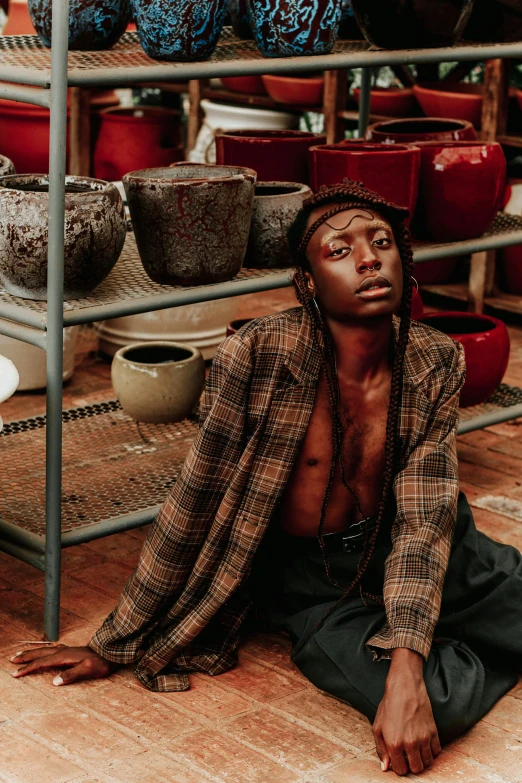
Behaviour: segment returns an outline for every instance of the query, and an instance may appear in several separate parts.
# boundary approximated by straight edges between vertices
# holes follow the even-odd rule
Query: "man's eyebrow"
[[[324,237],[321,243],[322,245],[327,244],[334,239],[343,235],[350,235],[354,232],[350,226],[351,222],[343,228],[335,229],[330,226],[331,231],[336,233],[334,237],[327,235]],[[392,227],[384,221],[377,219],[373,219],[368,224],[365,229],[368,232],[375,232],[378,230],[384,230],[392,233]]]

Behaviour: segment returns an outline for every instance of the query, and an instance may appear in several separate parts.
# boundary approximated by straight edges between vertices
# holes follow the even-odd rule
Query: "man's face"
[[[305,273],[310,290],[317,295],[317,299],[325,313],[336,320],[362,319],[390,315],[398,309],[403,290],[401,257],[390,224],[376,211],[364,208],[348,208],[330,218],[315,231],[307,247],[307,252],[312,271]],[[314,210],[308,221],[309,226],[331,208],[331,204]]]

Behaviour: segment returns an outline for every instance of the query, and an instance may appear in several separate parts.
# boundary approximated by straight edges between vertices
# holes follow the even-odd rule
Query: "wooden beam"
[[[483,251],[472,255],[471,259],[468,292],[468,311],[476,313],[482,313],[484,309],[484,301],[493,291],[496,251]]]
[[[346,109],[347,95],[347,76],[345,70],[326,70],[324,77],[324,94],[323,101],[324,129],[326,136],[326,140],[328,144],[336,143],[344,138],[344,123],[339,113]]]
[[[70,116],[69,139],[70,150],[69,155],[69,173],[78,176],[90,176],[91,168],[91,119],[90,100],[91,94],[89,88],[73,87],[70,90]]]
[[[200,105],[203,87],[206,86],[206,80],[190,80],[188,83],[189,111],[187,130],[186,157],[188,158],[189,152],[193,150],[196,144],[197,137],[203,121],[203,112]]]
[[[486,61],[484,80],[484,95],[482,111],[481,138],[485,141],[495,141],[497,136],[505,134],[507,122],[507,114],[509,91],[509,70],[508,63],[500,58]]]

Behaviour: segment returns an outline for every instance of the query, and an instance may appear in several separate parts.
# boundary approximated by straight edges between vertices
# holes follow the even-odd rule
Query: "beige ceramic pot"
[[[135,420],[150,423],[164,423],[182,420],[190,414],[198,401],[203,389],[205,380],[205,366],[201,353],[195,348],[187,344],[163,341],[135,343],[116,351],[111,368],[112,382],[118,399],[124,411]]]

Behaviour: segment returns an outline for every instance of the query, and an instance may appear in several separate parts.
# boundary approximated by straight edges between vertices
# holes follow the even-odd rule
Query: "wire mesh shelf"
[[[166,498],[175,482],[197,430],[197,416],[168,425],[138,424],[125,414],[116,400],[65,410],[62,415],[64,444],[62,502],[62,533],[100,523],[108,523],[116,517],[153,508]],[[36,535],[45,535],[45,415],[6,423],[0,438],[0,519]],[[468,422],[487,413],[504,410],[506,420],[512,419],[511,409],[522,404],[522,388],[502,384],[484,405],[461,409],[461,422]]]

